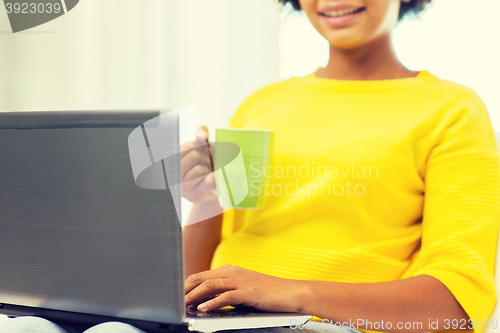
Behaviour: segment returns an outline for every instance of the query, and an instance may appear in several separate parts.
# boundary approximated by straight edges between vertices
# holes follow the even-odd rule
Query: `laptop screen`
[[[138,111],[116,112],[106,111],[60,112],[0,112],[0,303],[23,306],[159,322],[180,323],[185,313],[184,302],[181,230],[170,190],[155,190],[140,188],[135,182],[129,154],[128,138],[132,131],[147,121],[159,115],[159,111]],[[168,139],[178,148],[178,124],[169,124]]]

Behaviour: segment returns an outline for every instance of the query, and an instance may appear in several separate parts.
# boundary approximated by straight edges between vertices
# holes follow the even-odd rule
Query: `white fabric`
[[[8,319],[0,324],[0,333],[78,333],[77,331],[69,327],[64,327],[42,318],[34,317],[21,317],[13,319]],[[107,322],[93,327],[83,332],[84,333],[145,333],[145,332],[130,325],[118,322]]]

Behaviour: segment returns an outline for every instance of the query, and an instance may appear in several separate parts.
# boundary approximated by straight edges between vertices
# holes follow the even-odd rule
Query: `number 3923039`
[[[55,13],[57,14],[61,12],[62,9],[60,3],[47,3],[5,3],[6,9],[8,14],[14,13],[19,14],[40,14],[44,13],[48,14]]]

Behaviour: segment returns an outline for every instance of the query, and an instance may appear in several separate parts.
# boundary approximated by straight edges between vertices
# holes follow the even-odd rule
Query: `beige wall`
[[[278,54],[277,35],[279,27],[279,9],[275,0],[230,0],[222,1],[185,0],[170,2],[169,20],[175,28],[172,45],[177,48],[170,53],[175,57],[171,66],[170,79],[176,81],[169,84],[174,90],[170,92],[171,104],[176,107],[193,103],[197,106],[202,122],[212,128],[226,126],[229,118],[237,107],[249,93],[267,84],[278,80]]]
[[[196,103],[203,122],[212,128],[226,126],[230,116],[246,95],[260,87],[278,79],[278,50],[276,39],[279,23],[279,11],[275,0],[81,0],[79,5],[69,13],[53,21],[25,32],[11,34],[6,11],[0,11],[0,110],[94,109],[144,108],[167,107],[175,108]]]
[[[276,0],[81,0],[79,5],[62,17],[28,31],[12,34],[5,11],[0,11],[0,111],[23,110],[58,110],[176,108],[196,104],[202,124],[208,125],[213,139],[215,127],[227,127],[231,115],[247,95],[261,87],[278,80],[278,50],[279,8]],[[191,205],[183,199],[183,218],[187,218]]]

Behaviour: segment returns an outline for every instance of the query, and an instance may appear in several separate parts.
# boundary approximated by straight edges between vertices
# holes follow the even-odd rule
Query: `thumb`
[[[200,126],[196,131],[196,139],[200,141],[208,141],[209,135],[209,133],[207,127],[203,126]]]

